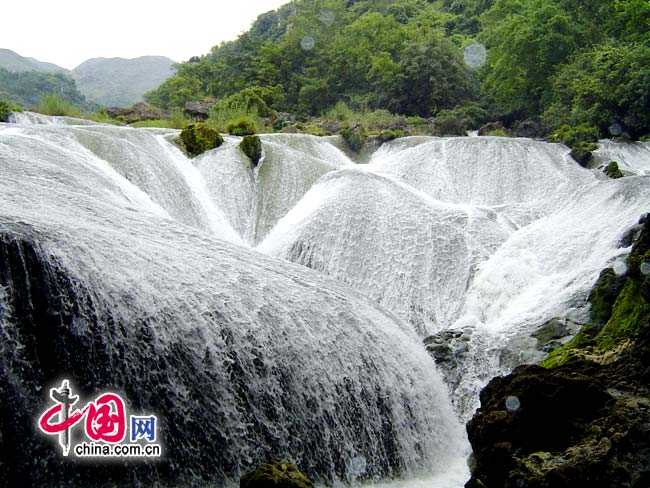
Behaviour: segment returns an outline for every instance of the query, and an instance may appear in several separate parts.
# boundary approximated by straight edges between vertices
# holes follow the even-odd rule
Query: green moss
[[[589,356],[601,356],[613,351],[627,341],[634,340],[641,328],[650,326],[650,304],[643,298],[641,293],[642,287],[639,281],[634,279],[627,279],[622,289],[618,295],[613,306],[611,315],[604,327],[591,324],[586,325],[569,343],[554,351],[540,364],[544,367],[552,368],[562,365],[574,357]]]
[[[231,122],[227,126],[227,130],[229,134],[236,136],[245,136],[254,135],[257,131],[256,122],[251,118],[246,116],[242,116],[237,119]]]
[[[243,138],[240,144],[240,148],[244,153],[250,159],[253,166],[257,166],[262,156],[262,145],[259,136],[249,135]]]
[[[314,488],[314,483],[293,464],[285,461],[275,461],[262,465],[254,471],[243,476],[240,481],[240,488],[269,488],[273,487],[280,488]]]
[[[620,170],[617,162],[613,161],[607,165],[607,166],[604,171],[605,174],[611,178],[614,179],[622,178],[624,176],[622,172]]]
[[[221,135],[215,130],[202,124],[192,124],[183,129],[181,133],[180,138],[188,154],[192,157],[198,156],[206,151],[219,147],[224,141]]]
[[[618,297],[614,306],[611,318],[596,338],[597,346],[602,350],[609,350],[621,343],[621,341],[634,338],[639,329],[643,319],[650,314],[650,307],[646,301],[641,297],[640,291],[641,285],[635,280],[628,280],[625,286]]]
[[[504,129],[499,128],[487,132],[485,135],[487,136],[504,137],[509,137],[509,136],[508,132]]]
[[[365,144],[367,139],[367,135],[366,131],[364,127],[360,125],[353,126],[355,127],[346,126],[341,129],[340,133],[343,138],[351,150],[358,153],[362,149]]]
[[[380,132],[378,138],[381,143],[387,142],[393,140],[406,136],[408,134],[404,130],[400,129],[388,129]]]

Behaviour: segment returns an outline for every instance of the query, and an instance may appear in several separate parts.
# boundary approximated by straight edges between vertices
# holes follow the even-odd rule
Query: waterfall
[[[208,212],[219,207],[214,202],[205,207],[207,184],[193,164],[169,147],[159,131],[100,126],[2,125],[0,129],[0,325],[4,339],[0,348],[0,383],[18,422],[32,423],[42,405],[44,389],[66,374],[82,389],[112,388],[124,392],[136,407],[159,414],[166,456],[163,462],[178,483],[192,484],[202,479],[222,484],[273,456],[290,457],[309,473],[322,479],[349,481],[360,475],[374,479],[442,473],[464,456],[466,448],[463,432],[434,363],[407,324],[359,293],[307,268],[271,258],[227,239],[232,226],[210,227]],[[44,446],[38,458],[47,468],[21,473],[35,485],[76,472],[75,465],[62,463],[54,449]],[[4,423],[3,442],[25,445],[45,444],[31,431],[26,439]],[[140,482],[151,482],[153,466],[138,466]],[[364,459],[364,474],[351,469],[357,459]]]
[[[0,378],[31,423],[44,387],[64,374],[75,374],[80,386],[121,388],[138,406],[160,414],[165,445],[177,464],[165,469],[186,482],[196,476],[218,482],[228,481],[272,455],[289,457],[318,478],[351,482],[358,474],[349,468],[360,458],[368,469],[362,476],[376,481],[401,475],[414,485],[427,476],[426,486],[462,486],[467,444],[460,424],[476,407],[479,388],[492,377],[523,361],[539,359],[529,333],[551,318],[571,316],[580,322],[586,315],[586,297],[602,269],[627,253],[620,239],[649,207],[648,144],[600,143],[599,162],[615,158],[631,176],[617,180],[575,164],[565,146],[526,139],[409,137],[381,145],[363,165],[353,163],[333,138],[287,134],[263,135],[263,161],[254,169],[238,147],[240,139],[228,136],[222,146],[191,161],[172,143],[178,131],[75,124],[74,120],[24,114],[0,126],[0,326],[7,340],[0,347]],[[446,329],[462,329],[472,338],[459,366],[451,394],[421,342],[427,335]],[[62,469],[53,453],[47,460],[51,473]],[[31,366],[9,377],[17,363]],[[141,475],[151,480],[154,467]]]

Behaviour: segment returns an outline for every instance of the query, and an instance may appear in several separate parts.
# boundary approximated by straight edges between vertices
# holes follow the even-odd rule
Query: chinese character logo
[[[81,408],[72,408],[79,403],[79,396],[73,394],[68,380],[63,380],[60,387],[50,389],[50,399],[55,403],[41,415],[38,421],[38,428],[47,435],[58,436],[58,443],[62,450],[63,456],[69,456],[72,443],[72,429],[78,424],[83,423],[83,433],[90,442],[83,442],[74,446],[74,454],[79,457],[145,457],[160,456],[160,446],[156,444],[144,445],[141,441],[152,444],[156,439],[156,416],[130,416],[130,444],[123,444],[127,433],[127,409],[125,400],[118,394],[110,392],[104,393],[93,400],[88,402]]]

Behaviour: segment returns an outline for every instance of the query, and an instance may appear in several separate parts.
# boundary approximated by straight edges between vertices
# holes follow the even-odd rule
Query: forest
[[[250,30],[234,41],[215,46],[208,55],[194,57],[178,66],[178,74],[147,94],[147,101],[164,109],[182,108],[188,101],[215,98],[217,110],[242,106],[263,116],[276,112],[288,112],[304,118],[322,115],[338,104],[360,113],[383,109],[395,114],[437,119],[452,133],[478,128],[484,122],[500,120],[507,128],[526,123],[541,135],[550,135],[572,146],[610,135],[640,139],[650,132],[650,3],[646,0],[357,0],[297,0],[259,17]],[[486,59],[468,63],[467,54],[477,47],[487,51]]]

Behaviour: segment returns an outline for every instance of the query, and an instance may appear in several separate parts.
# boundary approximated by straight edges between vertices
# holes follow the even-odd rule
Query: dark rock
[[[613,161],[611,161],[604,170],[604,173],[609,177],[613,179],[618,179],[624,177],[623,173],[620,170],[617,162]]]
[[[296,465],[285,461],[275,461],[262,465],[254,471],[243,476],[240,481],[240,488],[313,488],[314,484],[307,476],[300,471]]]
[[[490,122],[482,126],[478,131],[478,136],[485,136],[490,135],[496,132],[499,133],[507,133],[506,129],[502,122],[498,121],[494,122]]]
[[[650,399],[636,397],[629,393],[614,397],[608,392],[607,377],[602,366],[584,362],[577,362],[551,371],[537,366],[525,366],[518,368],[509,376],[494,379],[481,393],[481,407],[467,426],[476,459],[471,481],[466,486],[504,487],[557,488],[580,486],[600,487],[633,486],[650,468],[650,436],[640,434],[650,429]],[[508,400],[515,396],[519,402],[509,401],[518,408],[508,409]]]
[[[187,116],[192,118],[196,120],[208,120],[210,113],[210,111],[215,104],[216,100],[212,98],[208,98],[203,100],[197,101],[193,101],[185,103],[184,111]]]
[[[224,140],[222,136],[215,130],[201,123],[197,123],[188,126],[181,131],[180,138],[184,148],[190,157],[195,157],[209,150],[215,149],[223,144]]]
[[[506,488],[641,487],[648,486],[650,471],[650,307],[643,297],[642,286],[648,278],[640,272],[639,262],[650,257],[650,225],[645,222],[628,259],[628,274],[619,278],[610,270],[605,270],[591,294],[592,321],[602,325],[586,324],[576,338],[551,355],[544,363],[551,370],[536,366],[521,366],[510,375],[493,379],[481,393],[481,407],[466,427],[476,460],[467,487]],[[549,327],[544,338],[557,336],[563,331]]]
[[[243,138],[240,144],[240,148],[244,153],[251,161],[253,167],[257,166],[262,157],[262,145],[261,141],[259,137],[254,135],[248,135]]]
[[[562,345],[561,339],[564,339],[576,334],[580,330],[580,325],[570,320],[566,319],[554,318],[544,324],[535,332],[531,335],[538,341],[538,349],[548,352]]]
[[[534,139],[537,138],[544,138],[547,134],[548,131],[546,129],[539,121],[530,119],[525,120],[516,122],[512,129],[513,135],[516,137],[522,137]]]
[[[107,114],[112,117],[128,124],[134,123],[140,121],[164,119],[168,114],[157,108],[150,105],[145,102],[139,102],[129,108],[110,107],[106,109]]]

